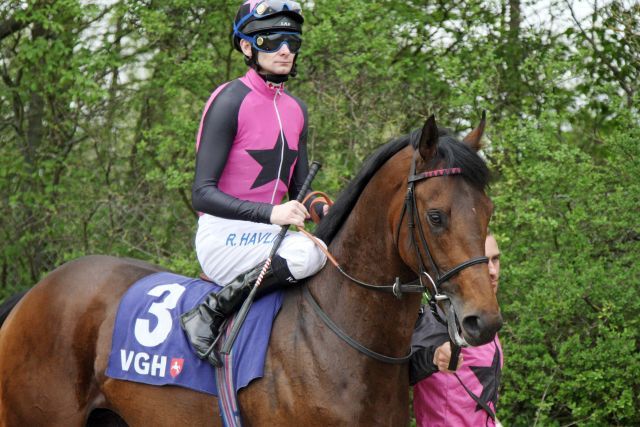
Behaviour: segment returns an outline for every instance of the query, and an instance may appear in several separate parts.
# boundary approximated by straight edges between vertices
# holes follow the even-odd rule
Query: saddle
[[[211,283],[167,272],[146,276],[130,287],[123,297],[118,310],[107,372],[107,377],[155,385],[175,385],[215,395],[219,393],[214,380],[215,368],[205,360],[197,358],[178,322],[179,316],[200,303],[209,293],[221,288]],[[271,327],[282,303],[282,294],[274,293],[257,300],[248,315],[246,328],[242,329],[238,337],[240,343],[251,343],[234,348],[232,377],[236,390],[245,387],[254,379],[262,376]],[[168,314],[163,316],[157,309]]]

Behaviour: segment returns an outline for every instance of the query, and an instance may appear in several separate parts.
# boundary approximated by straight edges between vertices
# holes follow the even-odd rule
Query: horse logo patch
[[[170,376],[174,378],[178,376],[182,371],[184,360],[183,358],[173,358],[171,359],[170,370]]]

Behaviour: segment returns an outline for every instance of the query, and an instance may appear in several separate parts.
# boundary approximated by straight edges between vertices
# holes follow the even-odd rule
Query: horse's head
[[[398,247],[402,258],[415,271],[420,273],[423,282],[448,315],[452,339],[464,344],[459,335],[470,345],[479,345],[489,342],[503,324],[495,294],[492,288],[484,252],[488,224],[493,210],[492,202],[484,191],[488,183],[489,173],[484,161],[477,154],[484,129],[485,120],[484,112],[480,125],[460,142],[451,134],[439,131],[434,116],[428,118],[422,130],[419,141],[414,144],[413,166],[409,178],[409,189],[403,211],[396,220],[399,231]]]

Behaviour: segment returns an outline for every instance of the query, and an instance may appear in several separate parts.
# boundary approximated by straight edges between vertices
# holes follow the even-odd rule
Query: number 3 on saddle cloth
[[[132,285],[121,300],[115,323],[110,356],[106,376],[113,378],[161,386],[166,385],[180,386],[218,396],[214,366],[196,356],[180,326],[179,319],[181,314],[200,304],[210,292],[218,291],[222,288],[209,282],[166,272],[149,275]],[[232,368],[231,378],[236,391],[248,385],[253,379],[263,377],[264,365],[272,324],[282,304],[282,292],[275,292],[258,299],[252,306],[231,352]]]

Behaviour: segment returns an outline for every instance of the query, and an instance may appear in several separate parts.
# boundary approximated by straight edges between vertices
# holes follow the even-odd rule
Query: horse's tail
[[[25,290],[8,298],[0,307],[0,328],[11,311],[24,296],[28,292]]]

